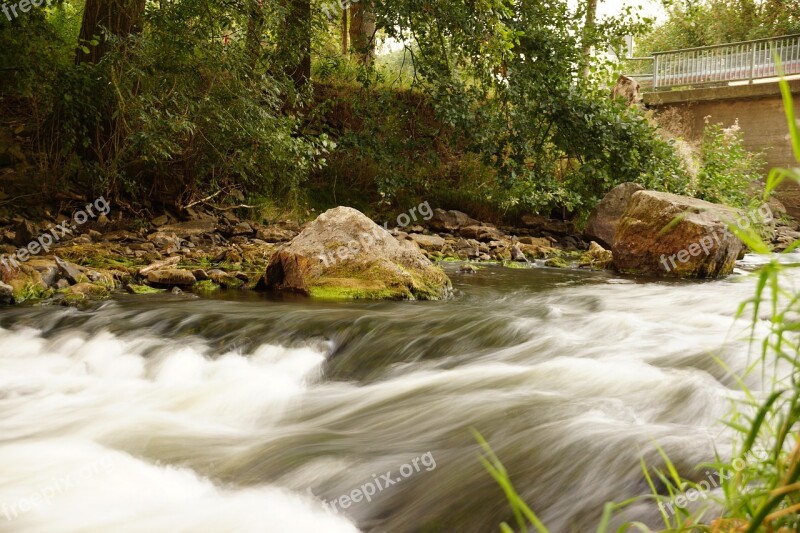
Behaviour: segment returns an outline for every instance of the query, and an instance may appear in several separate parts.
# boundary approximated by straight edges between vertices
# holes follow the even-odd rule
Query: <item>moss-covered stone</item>
[[[62,305],[75,306],[92,300],[96,300],[106,298],[110,295],[110,291],[102,285],[90,283],[79,283],[68,288],[63,291],[63,297],[61,300]]]
[[[450,291],[450,282],[443,270],[430,262],[416,246],[406,246],[361,213],[351,208],[339,207],[322,214],[287,246],[274,255],[266,271],[266,286],[271,289],[301,292],[318,298],[349,299],[358,298],[381,299],[437,299],[445,297]]]
[[[156,294],[166,292],[166,289],[161,289],[152,287],[145,285],[132,284],[128,284],[125,288],[127,292],[138,295],[145,294]]]
[[[194,284],[192,288],[192,292],[214,292],[220,290],[221,286],[213,281],[214,280],[206,280],[200,281]]]
[[[566,260],[560,257],[556,257],[545,260],[544,266],[555,268],[569,268],[569,265]]]
[[[316,298],[339,299],[433,300],[443,297],[441,286],[446,283],[449,288],[449,281],[443,271],[437,268],[424,272],[411,271],[398,264],[377,261],[367,269],[349,267],[345,265],[339,265],[313,281],[308,287],[307,291],[309,295]]]
[[[45,298],[48,288],[44,282],[40,273],[36,270],[25,264],[21,264],[18,268],[8,268],[0,267],[0,280],[9,285],[13,288],[13,297],[15,302],[19,303],[29,300]]]

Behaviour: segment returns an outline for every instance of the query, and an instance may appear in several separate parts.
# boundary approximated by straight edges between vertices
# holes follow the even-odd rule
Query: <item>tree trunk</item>
[[[311,0],[286,0],[288,4],[288,13],[285,22],[286,32],[280,42],[280,49],[279,54],[284,66],[284,73],[292,79],[296,88],[301,88],[310,80],[311,74]]]
[[[349,9],[347,8],[342,9],[341,24],[342,53],[343,56],[347,57],[349,54],[348,14]]]
[[[351,5],[350,9],[351,13],[350,27],[349,31],[352,48],[361,64],[369,64],[373,60],[375,52],[375,43],[376,23],[374,9],[368,0],[362,0]]]
[[[86,0],[75,61],[77,65],[85,62],[96,63],[107,53],[109,37],[114,36],[124,38],[132,34],[140,33],[145,6],[145,0]],[[100,41],[95,47],[88,43],[96,38]],[[84,47],[89,49],[88,53],[84,51]]]
[[[251,70],[255,68],[261,53],[261,37],[263,30],[265,19],[262,8],[258,0],[250,0],[250,11],[248,19],[247,33],[246,37],[247,49]]]
[[[583,65],[582,70],[582,75],[584,79],[588,78],[590,71],[591,57],[592,47],[591,43],[594,37],[598,0],[586,0],[586,15],[582,41],[583,41],[582,56]]]

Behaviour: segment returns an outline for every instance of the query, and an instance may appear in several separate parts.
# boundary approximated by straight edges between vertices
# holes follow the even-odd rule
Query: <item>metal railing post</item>
[[[659,59],[659,55],[654,55],[653,81],[653,88],[654,90],[658,88],[658,79]]]
[[[751,45],[750,63],[749,84],[752,84],[754,79],[754,73],[756,60],[757,42],[752,42]]]

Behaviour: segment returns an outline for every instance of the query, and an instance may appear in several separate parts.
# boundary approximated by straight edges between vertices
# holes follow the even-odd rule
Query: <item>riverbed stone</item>
[[[255,237],[267,243],[278,243],[291,241],[298,233],[292,230],[283,228],[276,226],[270,226],[258,230]]]
[[[638,191],[632,195],[630,202],[618,225],[613,249],[614,265],[620,272],[667,277],[713,278],[730,274],[744,246],[738,238],[728,231],[728,223],[734,223],[742,214],[733,208],[688,197],[653,191]]]
[[[600,270],[605,269],[611,266],[613,262],[613,256],[612,251],[605,249],[595,241],[591,241],[588,251],[584,252],[579,261],[579,266],[588,267],[594,270]]]
[[[14,297],[13,295],[14,289],[12,286],[2,282],[0,282],[0,304],[14,304]]]
[[[194,235],[198,235],[209,234],[215,232],[217,228],[216,220],[212,218],[200,218],[194,220],[167,225],[159,227],[158,233],[168,234],[172,234],[184,239]]]
[[[64,260],[57,256],[54,256],[55,262],[63,278],[67,279],[72,284],[84,283],[89,281],[88,277],[80,270],[80,268],[68,261]]]
[[[14,268],[4,268],[0,267],[0,281],[12,287],[13,300],[18,303],[26,300],[39,298],[47,292],[48,287],[44,282],[41,275],[37,270],[26,264],[23,263]]]
[[[445,243],[445,239],[437,235],[411,234],[408,237],[415,242],[421,249],[431,252],[441,251]]]
[[[472,239],[483,242],[499,241],[505,237],[502,231],[501,231],[495,227],[486,225],[472,225],[461,228],[459,232],[460,235],[468,239]]]
[[[15,243],[17,246],[24,247],[28,245],[33,240],[36,233],[36,229],[32,223],[27,220],[22,220],[16,225],[15,236]]]
[[[584,233],[587,237],[608,248],[612,247],[619,222],[627,207],[633,194],[645,189],[640,185],[628,182],[615,187],[605,195],[590,215]]]
[[[168,269],[158,270],[151,272],[147,275],[147,280],[150,284],[161,287],[184,286],[192,286],[196,281],[194,275],[189,270],[175,269]]]
[[[455,210],[446,211],[437,207],[434,211],[432,218],[427,222],[429,227],[438,231],[445,231],[449,232],[456,231],[467,226],[479,224],[479,221],[475,220],[465,213]]]
[[[294,291],[316,297],[340,299],[364,298],[369,299],[438,299],[447,296],[451,286],[450,281],[442,270],[434,265],[417,249],[404,246],[385,229],[379,226],[359,211],[348,207],[337,207],[322,214],[312,222],[290,243],[275,253],[266,269],[265,286],[272,290]]]

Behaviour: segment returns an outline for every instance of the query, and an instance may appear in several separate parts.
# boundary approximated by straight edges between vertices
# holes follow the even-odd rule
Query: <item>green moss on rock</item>
[[[569,268],[567,261],[562,258],[558,257],[554,257],[549,259],[545,261],[544,265],[548,267],[557,268]]]

